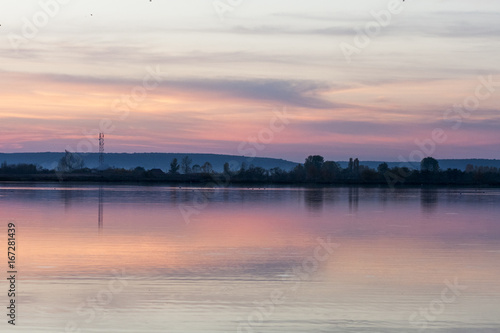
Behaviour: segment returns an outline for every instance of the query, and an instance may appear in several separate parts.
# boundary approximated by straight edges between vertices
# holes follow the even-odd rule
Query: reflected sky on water
[[[67,324],[74,324],[83,332],[244,332],[250,329],[254,332],[418,332],[423,325],[430,332],[497,332],[500,324],[500,260],[500,189],[448,189],[426,188],[397,189],[348,187],[342,188],[213,188],[146,186],[94,186],[2,184],[0,188],[0,215],[3,223],[14,220],[18,228],[19,296],[19,324],[15,329],[24,332],[64,332]],[[440,303],[444,288],[457,281],[463,288],[451,303]],[[316,256],[327,253],[321,242],[337,245],[321,262]],[[266,308],[272,294],[281,296],[279,303]],[[7,237],[3,233],[0,240],[4,245]],[[110,283],[124,288],[110,289]]]

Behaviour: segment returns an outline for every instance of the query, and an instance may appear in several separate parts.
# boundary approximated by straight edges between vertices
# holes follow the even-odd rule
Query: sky
[[[500,158],[500,2],[496,0],[357,0],[268,1],[260,0],[119,0],[37,0],[0,2],[0,152],[98,151],[98,132],[104,132],[106,152],[144,152],[211,153],[281,158],[301,162],[309,155],[318,154],[335,161],[356,157],[362,160],[417,161],[426,156],[438,158]]]

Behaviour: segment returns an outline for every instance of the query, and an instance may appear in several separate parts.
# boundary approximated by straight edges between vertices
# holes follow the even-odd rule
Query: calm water
[[[143,186],[80,186],[1,184],[0,192],[1,247],[7,248],[7,222],[12,221],[17,225],[18,305],[15,331],[7,322],[5,309],[0,326],[2,332],[355,332],[500,332],[500,190],[336,188],[320,189],[283,188],[250,189],[246,188],[211,189]],[[7,306],[6,257],[1,270],[0,297]]]

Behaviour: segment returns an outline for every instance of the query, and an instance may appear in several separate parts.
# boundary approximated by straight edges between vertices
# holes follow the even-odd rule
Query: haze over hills
[[[130,169],[139,166],[149,169],[157,168],[168,171],[170,162],[176,157],[179,163],[184,156],[189,156],[192,160],[192,166],[197,164],[201,166],[206,162],[211,163],[214,171],[219,172],[223,170],[224,163],[228,162],[233,170],[238,170],[243,162],[248,167],[251,165],[268,169],[277,167],[289,171],[295,167],[298,163],[282,159],[255,157],[255,158],[231,155],[211,154],[155,153],[105,153],[105,165],[111,167]],[[36,164],[48,169],[54,169],[64,153],[45,152],[43,153],[0,153],[0,163],[5,162],[9,164]],[[447,168],[464,170],[469,163],[475,166],[487,166],[500,168],[500,160],[486,159],[444,159],[439,161],[440,168],[446,171]],[[78,154],[83,158],[86,167],[93,168],[97,168],[99,164],[98,159],[99,153],[90,153],[88,154]],[[390,168],[398,166],[406,166],[410,168],[419,168],[419,163],[415,163],[387,162]],[[360,161],[360,164],[375,169],[385,161]],[[337,161],[342,168],[346,168],[349,162],[346,161]]]
[[[183,157],[188,156],[192,159],[191,167],[197,164],[201,166],[208,161],[212,166],[214,171],[219,172],[223,171],[223,166],[225,162],[229,163],[232,170],[237,170],[244,162],[248,168],[251,165],[268,169],[278,167],[288,171],[295,167],[297,163],[288,161],[281,159],[257,157],[253,158],[241,156],[210,154],[192,154],[170,153],[106,153],[104,160],[106,166],[111,167],[130,169],[140,166],[146,169],[152,169],[156,168],[168,171],[171,161],[175,158],[177,158],[179,165]],[[57,165],[58,161],[64,156],[64,153],[45,152],[46,153],[0,153],[0,162],[6,162],[9,164],[18,164],[22,163],[31,164],[36,164],[48,169],[54,169]],[[89,153],[87,154],[79,154],[84,161],[86,167],[95,168],[99,166],[99,153]]]

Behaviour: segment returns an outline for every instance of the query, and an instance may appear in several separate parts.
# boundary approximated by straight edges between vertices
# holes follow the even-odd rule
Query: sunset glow
[[[272,3],[261,1],[245,1],[221,18],[210,1],[191,0],[180,3],[161,1],[120,1],[119,5],[93,0],[60,4],[54,0],[55,6],[43,9],[37,1],[10,2],[2,5],[0,16],[0,78],[0,114],[0,152],[61,152],[69,146],[77,150],[78,143],[87,138],[96,143],[92,149],[97,152],[97,133],[105,132],[107,152],[152,152],[240,154],[239,145],[269,126],[274,110],[286,110],[290,122],[259,151],[259,156],[276,157],[300,162],[309,154],[320,154],[331,160],[344,160],[352,156],[367,160],[397,161],[399,156],[407,156],[418,147],[415,142],[430,139],[433,130],[439,128],[445,131],[447,139],[436,146],[433,156],[437,158],[498,158],[500,115],[500,85],[499,44],[490,42],[498,37],[500,5],[497,1],[405,1],[400,13],[391,15],[365,48],[357,46],[357,33],[387,9],[390,1],[358,0],[350,3],[329,1]],[[467,115],[447,110],[471,101],[478,93],[483,96]],[[37,23],[40,13],[47,13],[47,22]],[[346,44],[358,51],[345,55]],[[458,119],[461,127],[454,128]]]

